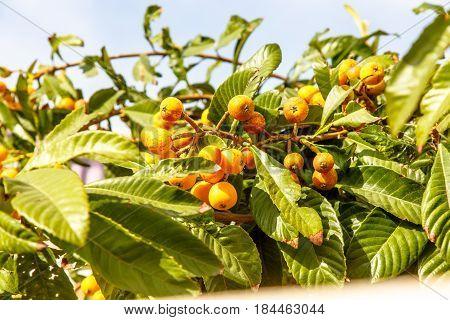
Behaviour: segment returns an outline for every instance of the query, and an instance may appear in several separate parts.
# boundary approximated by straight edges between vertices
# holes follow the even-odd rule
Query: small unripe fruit
[[[309,111],[308,103],[302,98],[300,97],[292,97],[287,100],[283,107],[284,117],[285,115],[286,120],[291,123],[298,123],[306,119],[307,116]]]
[[[254,134],[258,134],[264,131],[266,123],[264,116],[261,113],[257,112],[253,112],[253,113],[250,118],[246,121],[244,123],[243,127],[246,132]]]
[[[235,119],[241,121],[246,121],[250,118],[254,111],[254,104],[253,100],[249,97],[245,95],[237,95],[230,100],[228,104],[228,111],[231,116]]]
[[[196,182],[197,176],[196,174],[192,174],[181,178],[176,177],[174,178],[169,179],[168,181],[170,185],[178,187],[183,190],[187,190],[193,187]]]
[[[73,99],[69,97],[65,97],[61,99],[57,106],[57,108],[62,109],[69,110],[73,110],[75,106],[75,103]]]
[[[188,137],[184,137],[173,140],[173,147],[178,150],[183,148],[187,146],[192,142],[193,138],[192,136]]]
[[[353,59],[344,59],[340,64],[338,72],[339,81],[340,85],[342,85],[347,84],[349,80],[353,80],[358,79],[360,72],[360,67],[358,64],[358,62]]]
[[[96,292],[92,295],[92,300],[105,300],[105,298],[101,291],[100,290]]]
[[[367,85],[366,87],[366,91],[368,95],[375,96],[381,94],[384,90],[386,86],[386,84],[384,80],[383,80],[378,83],[374,85]]]
[[[328,153],[318,153],[315,157],[313,161],[313,166],[315,170],[322,173],[330,171],[334,166],[334,159],[332,155]]]
[[[213,126],[213,124],[208,118],[209,112],[209,108],[208,108],[204,110],[201,115],[201,123],[204,125],[209,126]]]
[[[3,168],[0,175],[1,178],[11,178],[11,179],[16,177],[19,171],[15,168]]]
[[[209,203],[214,209],[223,211],[232,208],[236,204],[237,200],[237,194],[236,190],[233,185],[227,182],[220,182],[212,186],[209,193]]]
[[[7,148],[6,148],[2,145],[0,145],[0,162],[4,161],[8,156],[9,152]]]
[[[202,181],[198,182],[193,186],[190,193],[203,202],[209,204],[209,192],[213,185],[213,184],[206,181]]]
[[[306,85],[302,87],[301,87],[298,92],[298,96],[302,98],[309,104],[311,99],[313,96],[314,95],[319,92],[319,89],[316,87],[312,85]]]
[[[310,105],[314,105],[322,107],[324,106],[325,102],[321,93],[319,92],[315,94],[314,94],[310,100]]]
[[[92,275],[83,279],[81,283],[81,289],[84,294],[90,296],[88,295],[92,295],[96,292],[100,290],[100,288],[94,276]]]
[[[184,110],[184,106],[180,100],[174,97],[168,97],[163,100],[160,105],[160,113],[163,120],[170,121],[172,122],[180,119]]]
[[[172,143],[171,133],[165,129],[159,128],[144,128],[141,133],[141,140],[144,146],[148,148],[151,152],[159,154],[168,152],[171,149]]]
[[[155,127],[164,129],[168,130],[173,127],[174,123],[174,122],[167,121],[162,118],[160,112],[158,112],[154,114],[152,120],[152,125]]]
[[[211,145],[205,147],[199,152],[198,156],[203,158],[214,162],[215,163],[220,165],[222,155],[221,151],[218,147]]]
[[[384,76],[384,70],[382,66],[378,63],[376,62],[371,62],[364,64],[361,69],[360,78],[366,85],[375,85],[379,83],[383,80]]]
[[[304,164],[304,160],[302,156],[298,153],[289,153],[285,158],[283,162],[284,166],[288,169],[295,172],[296,170],[300,170],[303,168]]]
[[[205,173],[201,174],[201,178],[205,181],[213,184],[218,182],[222,180],[224,178],[225,174],[225,172],[221,169],[213,173]]]
[[[253,154],[249,148],[246,147],[242,149],[242,154],[246,168],[251,170],[255,168],[256,167],[255,160]]]
[[[74,105],[75,110],[76,109],[81,107],[85,110],[86,110],[87,104],[87,102],[83,99],[77,99]]]
[[[317,171],[314,171],[312,178],[313,185],[317,188],[323,190],[329,190],[333,188],[337,182],[337,174],[335,170],[331,169],[330,171],[322,173]]]
[[[238,174],[242,171],[245,164],[243,159],[242,152],[236,149],[227,149],[222,151],[221,155],[221,159],[220,166],[225,173],[230,174]]]

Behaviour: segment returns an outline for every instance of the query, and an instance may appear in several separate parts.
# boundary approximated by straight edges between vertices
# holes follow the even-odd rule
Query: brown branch
[[[198,133],[203,132],[203,131],[193,119],[187,115],[184,111],[182,116],[187,123]]]
[[[171,53],[164,51],[146,51],[148,52],[128,53],[108,56],[110,60],[130,58],[134,58],[138,57],[142,55],[147,56],[167,56]],[[78,66],[82,63],[82,59],[81,61],[72,62],[57,66],[52,66],[43,69],[39,71],[35,74],[35,78],[39,78],[44,75],[50,73]],[[228,63],[233,63],[233,59],[223,57],[219,55],[209,54],[204,53],[195,55],[196,57],[208,60],[213,60],[220,61]],[[287,83],[288,77],[277,74],[271,74],[270,77],[282,80]],[[241,66],[242,62],[239,62],[237,64]]]
[[[253,215],[249,214],[237,214],[225,212],[215,212],[215,220],[216,220],[224,222],[235,222],[246,223],[250,223],[254,222],[254,218]]]

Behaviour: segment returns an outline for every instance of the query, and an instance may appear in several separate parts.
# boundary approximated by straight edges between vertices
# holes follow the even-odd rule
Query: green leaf
[[[256,74],[254,78],[249,82],[248,87],[255,91],[256,91],[258,87],[265,79],[271,75],[274,70],[278,67],[281,62],[282,57],[281,50],[278,44],[272,43],[266,45],[262,47],[252,56],[237,69],[237,73],[246,70],[256,70]]]
[[[54,101],[59,97],[71,97],[71,95],[67,90],[62,87],[61,82],[59,79],[52,75],[46,74],[43,78],[41,88],[45,94],[49,99]]]
[[[321,126],[325,125],[327,121],[339,106],[342,104],[353,89],[354,88],[350,88],[347,90],[344,89],[340,86],[334,86],[329,93],[326,99],[324,104],[321,122]]]
[[[203,244],[199,239],[194,236],[180,223],[160,213],[165,210],[155,210],[154,208],[141,206],[118,201],[100,196],[97,204],[94,202],[92,206],[92,210],[103,215],[119,224],[142,241],[152,246],[161,250],[170,256],[186,270],[197,276],[210,276],[218,274],[221,270],[222,266],[219,260],[210,249]]]
[[[182,269],[172,258],[160,250],[140,239],[120,224],[113,220],[93,212],[90,221],[90,229],[86,245],[80,248],[69,247],[75,254],[80,256],[90,264],[94,272],[98,273],[109,282],[120,289],[156,297],[196,293],[198,289],[197,285],[190,279],[187,272]],[[128,211],[124,214],[133,214]]]
[[[0,212],[0,251],[12,253],[18,253],[33,252],[37,250],[41,249],[45,247],[45,245],[39,243],[39,237],[34,233],[28,229],[9,215],[1,211]]]
[[[89,115],[93,118],[105,116],[109,114],[114,108],[118,100],[122,97],[125,92],[124,90],[120,90],[116,91],[115,89],[111,88],[101,89],[92,94],[90,98],[88,103]]]
[[[450,90],[448,90],[450,86],[450,61],[446,60],[438,69],[431,82],[432,87],[423,97],[420,105],[420,109],[423,116],[418,119],[416,127],[416,138],[418,146],[423,146],[429,137],[432,126],[436,123],[446,114],[450,112]]]
[[[226,28],[226,29],[220,36],[217,43],[216,48],[219,49],[227,45],[233,41],[233,40],[238,39],[240,38],[247,27],[248,23],[246,20],[236,15],[232,15],[234,16],[231,16]]]
[[[283,258],[276,241],[268,237],[265,233],[260,230],[255,229],[251,234],[258,249],[261,261],[262,267],[262,276],[261,283],[260,287],[277,286],[282,286],[283,282]]]
[[[209,160],[199,157],[190,157],[188,158],[172,158],[160,160],[160,161],[149,169],[146,169],[139,172],[138,175],[142,175],[164,181],[174,177],[183,177],[189,174],[212,173],[218,170],[218,166],[213,162]]]
[[[246,231],[244,231],[241,227],[232,225],[221,228],[214,225],[210,225],[203,228],[197,227],[192,228],[191,232],[206,244],[222,261],[225,268],[223,276],[228,279],[246,287],[254,287],[260,284],[262,271],[260,258],[256,246]]]
[[[450,278],[450,264],[443,256],[440,250],[433,245],[429,243],[426,247],[423,254],[420,258],[418,268],[418,273],[420,281],[431,284],[435,284],[442,281],[445,285]]]
[[[252,95],[253,92],[247,92],[248,87],[249,89],[249,84],[256,74],[256,70],[244,70],[246,71],[237,72],[233,74],[220,85],[216,91],[211,102],[209,112],[208,118],[215,123],[218,123],[223,115],[227,110],[228,101],[235,96],[245,94]],[[228,118],[224,125],[230,126],[232,121]]]
[[[424,248],[427,242],[425,233],[416,226],[406,222],[395,222],[380,210],[377,209],[370,212],[357,228],[353,232],[353,236],[350,242],[346,253],[349,277],[356,278],[369,277],[372,282],[376,282],[397,276],[408,269],[410,265],[417,260]]]
[[[263,115],[266,121],[266,128],[274,128],[278,125],[279,113],[279,107],[281,106],[282,98],[281,94],[276,89],[271,91],[265,92],[257,96],[254,100],[255,106],[255,110]]]
[[[285,168],[266,153],[253,146],[251,149],[254,155],[257,171],[258,178],[273,202],[280,212],[281,219],[293,227],[299,232],[315,244],[320,245],[323,239],[322,224],[319,214],[312,208],[304,206],[300,206],[296,203],[300,198],[302,194],[302,188],[292,180],[290,171]]]
[[[364,150],[358,153],[358,157],[364,165],[373,166],[377,166],[385,168],[393,171],[401,175],[406,178],[410,179],[418,183],[423,184],[426,182],[426,177],[423,171],[419,169],[413,169],[409,166],[404,164],[386,159],[381,153],[368,150]]]
[[[149,99],[145,99],[140,101],[134,105],[127,107],[123,109],[126,115],[134,122],[140,125],[145,128],[151,126],[152,124],[153,115],[159,111],[159,102],[155,100]]]
[[[6,253],[0,252],[0,294],[6,292],[12,294],[19,294],[18,287],[18,283],[16,257],[15,255],[10,255]]]
[[[353,202],[338,203],[339,216],[339,220],[341,224],[342,228],[344,241],[345,245],[345,251],[347,250],[349,245],[353,239],[355,233],[361,225],[365,218],[374,210],[377,208],[369,208],[369,206],[355,201],[351,201]]]
[[[135,144],[129,140],[115,133],[104,131],[83,131],[53,143],[48,147],[43,149],[27,163],[25,169],[29,170],[33,168],[44,167],[53,165],[57,163],[64,163],[74,158],[82,156],[88,157],[92,157],[102,162],[127,161],[132,161],[139,158],[139,151]]]
[[[152,31],[150,25],[152,21],[158,19],[160,16],[162,12],[162,8],[160,6],[156,5],[152,5],[147,7],[144,17],[143,27],[144,31],[145,37],[149,42],[151,46],[153,46],[152,35]]]
[[[299,235],[294,227],[283,221],[280,212],[267,193],[264,184],[257,179],[256,178],[255,183],[252,189],[250,201],[251,211],[255,219],[255,221],[264,233],[275,240],[284,242],[295,238]]]
[[[401,219],[405,219],[416,224],[420,224],[420,204],[424,190],[421,185],[400,175],[393,171],[382,167],[374,166],[362,166],[350,168],[341,181],[338,182],[343,189],[351,192],[371,204],[385,210]]]
[[[43,252],[45,253],[19,255],[17,259],[17,272],[19,280],[18,288],[23,294],[25,299],[40,300],[77,300],[73,286],[69,278],[66,274],[64,270],[57,265],[54,257],[50,256],[50,252]]]
[[[202,202],[188,192],[182,190],[176,187],[167,185],[158,180],[141,176],[135,176],[131,177],[121,177],[97,181],[87,185],[85,190],[90,194],[112,196],[128,200],[133,203],[147,205],[152,207],[161,209],[168,214],[175,216],[188,216],[197,215],[202,213],[209,208],[202,207]]]
[[[141,55],[134,65],[132,73],[134,80],[142,82],[145,84],[157,84],[157,82],[156,78],[158,74],[155,69],[155,67],[151,65],[149,58],[145,55]]]
[[[84,245],[86,238],[89,220],[87,195],[84,190],[82,181],[73,171],[61,169],[53,169],[47,168],[21,173],[14,179],[6,179],[5,184],[7,193],[13,196],[12,205],[17,211],[29,221],[35,225],[49,232],[62,240],[78,245]]]
[[[331,77],[331,72],[329,67],[328,64],[323,61],[319,61],[321,62],[314,63],[313,66],[314,76],[321,93],[325,100],[332,89],[334,85],[334,84]]]
[[[70,46],[74,46],[83,47],[84,43],[82,39],[77,36],[68,34],[69,35],[65,35],[57,36],[54,32],[48,39],[52,49],[51,56],[52,60],[55,54],[59,55],[57,56],[62,59],[59,49],[61,45],[68,47]]]
[[[372,116],[372,114],[365,109],[364,108],[351,113],[343,117],[333,121],[330,125],[336,127],[342,126],[347,127],[356,128],[363,124],[366,124],[374,122],[379,120],[379,118],[377,117]]]
[[[302,237],[299,240],[298,249],[287,244],[281,243],[279,245],[291,273],[299,285],[306,287],[312,287],[325,284],[340,286],[344,285],[346,270],[346,266],[344,254],[344,247],[343,234],[335,211],[328,201],[318,193],[310,189],[304,189],[306,198],[301,200],[302,204],[308,207],[313,208],[319,213],[322,220],[324,236],[323,244],[320,247],[312,245],[306,238]]]
[[[436,12],[436,14],[443,15],[447,14],[445,8],[445,6],[438,5],[425,2],[420,5],[414,8],[413,11],[414,13],[419,14],[428,10],[432,10]]]
[[[426,188],[423,196],[422,203],[421,220],[429,238],[440,250],[444,258],[450,263],[450,150],[444,145],[440,143]]]
[[[201,53],[213,47],[215,42],[212,38],[206,36],[198,35],[193,39],[191,40],[184,46],[183,51],[183,56],[193,56]]]
[[[0,123],[10,130],[13,134],[21,139],[26,141],[34,145],[34,141],[33,137],[29,134],[17,120],[12,111],[1,101],[0,102]]]
[[[437,16],[433,22],[427,26],[406,55],[397,66],[387,86],[385,93],[387,101],[386,110],[390,127],[393,135],[397,135],[416,109],[423,92],[434,72],[437,61],[442,58],[447,47],[450,42],[450,19],[447,19],[443,16]]]

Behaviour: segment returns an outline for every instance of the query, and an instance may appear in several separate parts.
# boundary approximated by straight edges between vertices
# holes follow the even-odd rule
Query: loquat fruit
[[[296,183],[300,185],[300,181],[298,175],[296,173],[292,172],[291,173],[291,179]]]
[[[141,140],[144,146],[148,148],[151,152],[159,154],[159,153],[163,153],[167,152],[171,149],[172,143],[171,133],[165,129],[159,128],[144,128],[141,132]]]
[[[350,81],[348,80],[353,80],[358,79],[360,72],[360,66],[359,66],[357,61],[353,59],[345,59],[340,63],[338,73],[339,81],[340,85],[344,85],[348,83]]]
[[[221,169],[217,171],[212,173],[205,173],[201,174],[201,178],[205,181],[211,183],[216,183],[220,181],[224,178],[225,174],[225,172]]]
[[[7,87],[5,83],[1,81],[0,82],[0,93],[3,93],[7,91]]]
[[[178,150],[183,148],[187,146],[192,142],[193,138],[192,136],[188,137],[184,137],[173,140],[173,147]]]
[[[375,96],[381,94],[384,90],[386,86],[386,84],[384,80],[382,80],[378,83],[373,85],[366,85],[366,91],[368,95]]]
[[[243,127],[246,132],[254,134],[258,134],[264,131],[266,123],[264,116],[261,113],[257,112],[253,112],[253,113],[247,121],[245,121]]]
[[[160,105],[160,113],[163,120],[170,121],[172,122],[180,119],[184,111],[184,107],[181,101],[178,99],[174,97],[168,97],[163,100]]]
[[[87,102],[83,99],[79,99],[77,100],[76,100],[74,105],[74,109],[80,108],[84,108],[82,109],[86,110],[87,104]]]
[[[309,111],[308,103],[302,98],[300,97],[291,97],[293,98],[289,98],[283,106],[283,109],[284,115],[287,121],[291,123],[298,123],[306,119],[307,116]]]
[[[318,106],[323,107],[325,103],[325,101],[321,93],[319,92],[318,92],[312,96],[310,100],[310,105],[314,105]]]
[[[204,125],[209,126],[213,126],[213,123],[210,121],[208,117],[209,113],[209,108],[208,108],[204,110],[203,111],[201,115],[201,123]]]
[[[298,96],[302,98],[309,104],[311,99],[313,96],[314,95],[319,92],[319,89],[316,87],[312,85],[306,85],[302,87],[301,87],[298,92]]]
[[[105,300],[105,298],[102,292],[100,290],[96,292],[92,295],[92,300]]]
[[[223,211],[232,208],[236,204],[237,200],[237,194],[236,190],[233,185],[227,182],[220,182],[213,185],[210,190],[208,198],[210,204],[214,209]]]
[[[315,170],[321,173],[327,172],[331,170],[334,166],[334,159],[332,155],[328,153],[318,153],[315,157],[313,161],[313,166]]]
[[[329,190],[333,188],[337,182],[337,175],[336,170],[332,169],[327,172],[323,172],[323,173],[316,171],[313,172],[312,179],[313,185],[317,188],[323,190]]]
[[[213,185],[213,184],[206,181],[202,181],[198,182],[193,186],[190,193],[203,202],[209,204],[209,192]]]
[[[81,285],[81,289],[84,294],[89,296],[100,290],[100,288],[94,276],[92,275],[90,275],[82,280]]]
[[[70,97],[65,97],[61,99],[57,105],[57,108],[62,109],[69,110],[73,110],[75,106],[75,104],[74,100]]]
[[[160,128],[168,130],[174,125],[174,122],[167,121],[162,118],[160,112],[158,112],[154,114],[152,119],[152,123],[154,127]]]
[[[147,164],[152,165],[157,163],[160,159],[158,155],[156,154],[149,153],[145,153],[144,156],[144,160]]]
[[[200,150],[198,156],[203,158],[214,162],[215,163],[220,165],[221,161],[222,154],[220,149],[217,147],[213,145],[209,145]]]
[[[225,173],[230,174],[238,174],[242,171],[245,164],[244,161],[243,157],[242,152],[236,149],[226,149],[221,152],[221,157],[220,166]]]
[[[2,145],[0,145],[0,162],[4,161],[8,156],[9,152],[9,150]]]
[[[228,111],[231,116],[235,119],[241,121],[245,121],[249,120],[255,109],[253,100],[249,97],[245,95],[237,95],[230,100],[228,104]]]
[[[196,182],[197,176],[198,178],[197,174],[191,174],[181,178],[177,177],[172,178],[168,180],[168,181],[170,185],[178,187],[183,190],[187,190],[193,187]]]
[[[286,168],[294,172],[297,170],[301,170],[303,168],[304,164],[304,160],[302,156],[298,153],[288,153],[284,159],[283,163]]]
[[[383,80],[384,76],[384,70],[382,66],[378,63],[376,62],[370,62],[365,64],[361,67],[360,78],[366,85],[375,85],[379,83]]]
[[[242,154],[246,168],[251,170],[255,168],[256,166],[254,157],[252,151],[247,147],[246,147],[242,149]]]

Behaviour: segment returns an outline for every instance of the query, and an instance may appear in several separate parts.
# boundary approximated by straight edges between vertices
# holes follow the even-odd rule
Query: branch
[[[237,214],[225,212],[215,212],[215,220],[226,222],[234,222],[247,223],[251,223],[255,220],[254,219],[253,215],[249,214]]]
[[[167,56],[171,53],[164,51],[146,51],[148,52],[129,53],[114,55],[109,56],[109,60],[113,60],[131,58],[135,58],[142,55],[149,56]],[[78,66],[83,62],[81,61],[77,61],[75,62],[67,63],[62,65],[56,66],[52,66],[45,68],[41,70],[35,74],[35,78],[39,78],[44,75],[50,73]],[[196,57],[208,60],[213,60],[220,61],[228,63],[233,63],[233,59],[223,57],[218,55],[211,54],[207,54],[206,53],[194,55]],[[277,74],[271,74],[270,77],[282,80],[287,83],[288,77]],[[239,62],[237,64],[241,66],[242,62]],[[17,71],[22,71],[20,70],[14,70]]]

